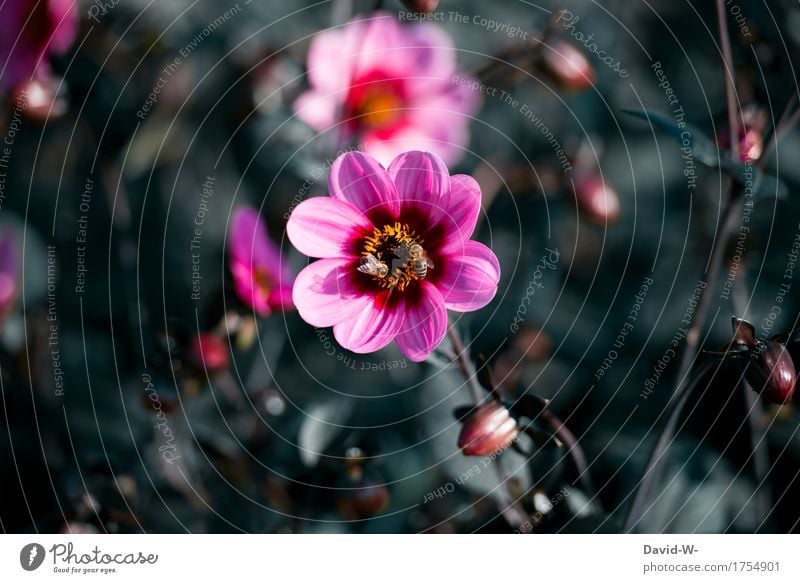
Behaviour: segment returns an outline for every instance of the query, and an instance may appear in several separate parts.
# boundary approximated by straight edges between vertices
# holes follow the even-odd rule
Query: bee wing
[[[357,270],[363,273],[370,274],[374,274],[380,264],[380,263],[374,255],[370,254],[366,256],[361,258]]]
[[[430,257],[426,256],[425,259],[426,264],[429,270],[434,268],[434,264]]]

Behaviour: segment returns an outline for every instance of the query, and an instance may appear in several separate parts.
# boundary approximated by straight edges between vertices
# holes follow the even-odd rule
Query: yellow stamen
[[[395,222],[373,230],[373,234],[365,238],[362,253],[363,257],[372,256],[388,268],[388,275],[381,277],[376,274],[370,275],[374,281],[384,288],[404,290],[411,282],[420,279],[414,269],[411,254],[409,250],[412,245],[421,245],[423,241],[417,238],[416,234],[406,224]]]
[[[360,123],[374,129],[382,129],[395,123],[400,115],[399,109],[401,102],[395,93],[385,88],[375,87],[366,90],[360,102],[356,112],[359,117]]]

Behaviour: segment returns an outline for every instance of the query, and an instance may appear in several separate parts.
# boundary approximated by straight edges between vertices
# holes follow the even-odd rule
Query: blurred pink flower
[[[50,54],[62,54],[70,48],[77,34],[79,26],[78,0],[6,0],[0,4],[0,91],[5,92],[13,90],[22,83],[35,78],[50,79],[51,73],[48,58]]]
[[[295,101],[295,111],[300,118],[319,132],[330,130],[340,132],[347,142],[358,142],[369,153],[385,165],[402,152],[413,150],[432,151],[450,165],[460,159],[469,140],[468,123],[478,106],[479,94],[468,86],[473,81],[465,75],[457,75],[455,52],[451,39],[441,28],[430,23],[400,24],[390,14],[379,12],[366,19],[355,19],[342,27],[319,32],[311,43],[308,58],[308,75],[311,88]]]
[[[401,352],[412,361],[421,361],[440,344],[447,330],[447,309],[462,312],[476,310],[488,304],[495,295],[500,275],[499,262],[487,246],[470,240],[481,209],[481,192],[475,179],[465,175],[450,175],[442,160],[434,154],[415,151],[398,155],[387,170],[370,156],[359,152],[344,153],[332,165],[329,180],[330,197],[311,198],[298,205],[288,220],[287,233],[292,244],[304,254],[321,259],[309,265],[297,276],[293,292],[294,302],[303,320],[316,327],[333,326],[334,336],[342,346],[356,353],[374,352],[395,340]]]
[[[250,207],[240,207],[234,212],[229,228],[228,251],[230,269],[234,280],[234,288],[239,299],[261,316],[267,316],[274,310],[287,310],[293,308],[291,296],[293,278],[280,253],[280,249],[268,237],[266,228],[257,210]]]
[[[19,289],[20,265],[19,251],[17,245],[15,237],[13,233],[7,232],[0,236],[0,321],[2,321],[11,309],[16,299]]]

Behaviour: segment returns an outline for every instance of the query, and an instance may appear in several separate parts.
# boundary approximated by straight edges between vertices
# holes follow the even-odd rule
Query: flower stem
[[[666,450],[672,441],[680,415],[693,391],[711,367],[711,361],[706,361],[693,380],[689,383],[679,382],[670,402],[674,403],[667,422],[661,432],[652,451],[623,526],[623,532],[630,533],[644,515],[644,505],[649,497],[650,492],[660,473],[658,467],[661,461],[665,456]]]
[[[591,499],[597,499],[598,506],[600,505],[598,497],[590,476],[586,455],[573,434],[560,418],[545,409],[541,414],[542,418],[550,425],[556,434],[562,441],[573,461],[579,474],[578,479],[587,496]]]
[[[742,378],[739,384],[744,398],[748,425],[753,463],[753,471],[756,482],[756,489],[754,494],[756,499],[756,511],[758,516],[768,516],[771,505],[770,495],[768,489],[764,487],[770,467],[769,454],[767,447],[766,429],[761,425],[760,417],[763,412],[761,404],[756,394],[746,379]],[[745,299],[747,293],[742,293],[745,289],[745,282],[739,282],[736,287],[740,293],[733,295],[733,305],[738,315],[745,316],[747,307]]]
[[[723,64],[723,75],[725,82],[727,108],[730,136],[731,134],[730,147],[731,155],[734,160],[739,160],[739,123],[736,94],[731,47],[728,29],[726,21],[725,9],[723,0],[716,0],[717,16]]]
[[[762,407],[757,395],[746,380],[742,379],[740,384],[744,396],[750,433],[750,437],[753,462],[753,471],[756,482],[756,488],[755,492],[757,516],[768,517],[771,506],[769,488],[765,486],[770,467],[769,454],[767,447],[766,431],[761,424]]]
[[[777,144],[784,134],[794,128],[800,119],[800,108],[792,110],[797,103],[798,99],[797,92],[791,97],[778,121],[773,127],[764,140],[766,145],[759,159],[759,166],[761,170],[765,169],[766,162],[773,149],[777,149]]]
[[[527,514],[518,501],[512,489],[511,482],[502,465],[502,456],[497,456],[494,461],[493,466],[502,487],[501,498],[497,500],[498,509],[503,515],[508,524],[519,531],[527,520]],[[477,373],[471,361],[467,350],[454,324],[451,322],[448,328],[448,336],[452,345],[455,363],[464,377],[473,400],[477,404],[483,400],[480,386],[478,382]]]
[[[476,404],[482,400],[480,387],[477,381],[477,374],[470,360],[466,349],[454,324],[450,323],[448,330],[448,336],[450,339],[453,349],[455,361],[459,369],[466,381],[472,397]]]
[[[727,205],[722,221],[718,224],[713,243],[713,249],[704,280],[706,285],[700,293],[694,319],[686,337],[686,345],[681,358],[676,385],[669,403],[674,403],[669,419],[652,451],[624,524],[624,530],[628,533],[640,519],[644,504],[648,497],[657,472],[653,471],[669,443],[677,418],[698,378],[705,374],[707,364],[692,383],[686,385],[685,382],[699,348],[699,341],[710,307],[711,290],[708,285],[712,286],[723,263],[726,245],[740,217],[743,204],[742,188],[734,179],[730,179],[729,195],[726,199]],[[726,92],[727,110],[731,136],[731,157],[735,160],[739,159],[738,137],[739,131],[735,82],[730,41],[725,16],[725,8],[722,0],[716,0],[716,6]]]

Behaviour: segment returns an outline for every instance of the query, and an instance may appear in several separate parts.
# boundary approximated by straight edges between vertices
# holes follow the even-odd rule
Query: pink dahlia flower
[[[50,75],[49,54],[62,54],[68,50],[77,35],[79,25],[78,4],[77,0],[6,0],[0,4],[0,91],[6,92],[14,89],[23,82],[36,78],[48,79]]]
[[[430,23],[402,25],[387,13],[377,13],[370,18],[354,20],[340,28],[326,30],[317,34],[311,44],[308,57],[308,75],[311,88],[295,101],[295,111],[301,119],[320,132],[332,129],[341,133],[346,142],[359,143],[385,166],[398,154],[411,150],[433,151],[449,165],[459,160],[468,141],[467,122],[478,106],[478,93],[467,86],[470,79],[463,75],[457,76],[455,53],[451,39],[441,28]]]
[[[333,326],[334,336],[343,347],[358,353],[373,352],[395,340],[401,352],[412,361],[422,361],[442,341],[448,325],[446,309],[461,312],[476,310],[488,304],[495,295],[500,275],[498,259],[486,245],[470,240],[480,212],[482,195],[475,179],[465,175],[450,175],[442,160],[434,154],[414,151],[396,157],[387,170],[370,156],[356,151],[344,154],[332,164],[329,180],[330,197],[311,198],[298,205],[288,220],[287,233],[292,244],[304,254],[321,259],[309,265],[298,275],[293,292],[294,302],[303,320],[316,327]]]
[[[235,291],[239,299],[261,316],[267,316],[274,310],[287,310],[293,307],[291,297],[293,277],[282,258],[279,248],[269,238],[264,224],[257,209],[249,207],[241,207],[234,212],[229,228],[228,251],[229,265],[233,278]]]

